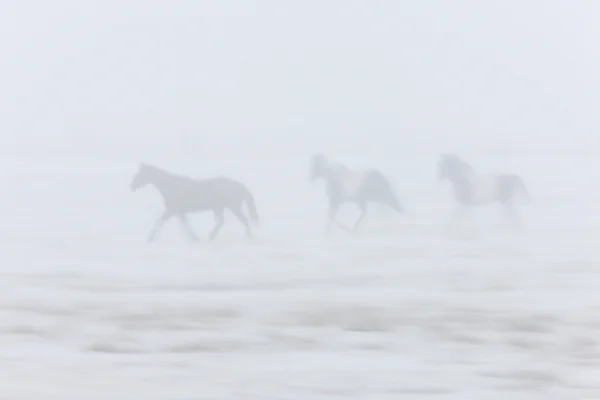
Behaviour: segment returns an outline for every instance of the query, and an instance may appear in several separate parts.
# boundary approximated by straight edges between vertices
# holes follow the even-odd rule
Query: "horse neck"
[[[469,170],[463,170],[462,173],[457,173],[452,175],[448,177],[451,183],[456,197],[462,201],[465,201],[470,198],[473,188],[473,183],[475,176],[473,172]]]
[[[454,175],[456,176],[449,177],[449,180],[453,186],[457,187],[464,186],[468,185],[470,180],[466,175]]]
[[[324,180],[329,184],[335,183],[344,173],[348,171],[348,168],[340,164],[333,162],[329,162],[325,169]]]
[[[336,163],[330,162],[327,167],[323,176],[327,189],[329,196],[339,196],[343,193],[344,189],[345,181],[348,177],[348,174],[353,171],[343,165]]]
[[[180,181],[183,177],[178,176],[163,170],[155,169],[153,172],[152,180],[151,178],[150,183],[161,193],[163,197],[166,197],[173,192],[172,189],[176,181]]]

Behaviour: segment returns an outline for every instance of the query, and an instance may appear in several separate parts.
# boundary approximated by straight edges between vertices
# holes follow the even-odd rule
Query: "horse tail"
[[[245,202],[249,212],[251,222],[256,225],[260,224],[259,223],[259,218],[257,209],[254,197],[250,191],[247,187],[244,187],[244,190],[243,199]]]
[[[391,186],[389,188],[388,203],[392,208],[401,213],[404,212],[404,209],[400,203],[400,202],[397,195]]]
[[[518,177],[518,184],[520,191],[524,198],[526,202],[530,203],[531,202],[531,198],[530,193],[522,177]]]
[[[405,211],[401,204],[391,182],[379,171],[376,170],[372,172],[376,178],[376,181],[383,190],[382,191],[383,198],[388,205],[393,209],[401,213]]]

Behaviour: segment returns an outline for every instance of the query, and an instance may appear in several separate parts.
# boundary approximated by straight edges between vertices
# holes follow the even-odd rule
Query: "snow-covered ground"
[[[477,167],[513,169],[525,175],[534,201],[521,207],[526,228],[520,233],[510,232],[499,222],[495,206],[477,212],[478,231],[470,236],[448,236],[444,228],[452,208],[447,188],[434,180],[435,156],[372,162],[391,176],[409,213],[400,217],[375,207],[360,233],[353,237],[340,232],[324,238],[325,197],[321,185],[307,183],[307,159],[304,153],[296,158],[251,160],[176,159],[159,165],[194,176],[227,174],[247,182],[255,194],[263,223],[253,244],[247,242],[238,223],[231,217],[215,243],[189,244],[174,221],[167,225],[154,246],[143,243],[160,209],[159,195],[150,188],[133,194],[127,187],[139,161],[125,162],[107,159],[10,159],[2,165],[0,293],[0,398],[28,400],[158,399],[163,400],[212,399],[276,400],[293,399],[597,399],[600,395],[600,193],[594,160],[576,159],[557,161],[544,158],[477,162]],[[193,217],[194,229],[205,238],[213,223],[210,214]],[[346,221],[357,216],[350,206],[339,216]]]

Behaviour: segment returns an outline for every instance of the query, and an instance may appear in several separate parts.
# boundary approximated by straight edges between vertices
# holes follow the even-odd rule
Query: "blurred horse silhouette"
[[[448,180],[452,185],[454,196],[460,206],[453,216],[454,223],[463,218],[470,208],[495,203],[501,203],[513,223],[518,222],[518,217],[513,202],[517,194],[521,194],[526,201],[530,201],[530,196],[522,178],[518,175],[513,173],[483,174],[477,174],[470,165],[455,154],[442,154],[437,165],[437,176],[439,180]]]
[[[343,230],[350,231],[350,229],[337,221],[336,215],[340,206],[345,203],[356,203],[362,212],[352,229],[353,232],[357,230],[367,213],[367,205],[370,201],[385,204],[401,214],[403,209],[388,179],[377,169],[354,170],[330,160],[323,154],[316,154],[311,157],[310,164],[310,180],[314,181],[319,178],[324,179],[329,200],[328,221],[325,232],[330,232],[331,223],[334,223]]]
[[[205,179],[196,179],[171,173],[152,165],[141,163],[130,185],[132,192],[149,184],[154,186],[162,196],[164,203],[164,210],[162,214],[157,220],[146,242],[152,241],[164,223],[172,217],[177,217],[186,229],[191,240],[197,242],[198,238],[190,226],[186,215],[194,212],[211,211],[215,214],[216,224],[210,234],[210,239],[214,240],[224,224],[224,213],[227,208],[236,216],[245,227],[247,237],[252,238],[250,221],[258,226],[258,214],[253,196],[247,187],[240,182],[226,177],[220,177]],[[242,210],[243,202],[249,208],[250,222]]]

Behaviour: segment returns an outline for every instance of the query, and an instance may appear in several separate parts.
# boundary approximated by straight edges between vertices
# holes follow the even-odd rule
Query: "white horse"
[[[448,180],[452,185],[454,196],[460,206],[453,217],[454,223],[459,218],[465,215],[468,210],[473,207],[487,205],[494,203],[500,203],[513,222],[517,222],[518,218],[513,202],[516,195],[520,192],[529,202],[530,196],[522,178],[518,175],[513,173],[487,174],[477,174],[469,164],[454,154],[442,154],[437,166],[437,175],[439,180]]]
[[[310,179],[313,181],[321,177],[325,182],[329,199],[329,217],[326,229],[328,233],[332,222],[348,232],[350,229],[337,221],[335,217],[340,206],[345,203],[356,203],[361,210],[361,214],[351,230],[356,231],[367,213],[367,203],[372,202],[384,203],[401,214],[403,209],[388,179],[377,169],[354,170],[330,160],[324,154],[316,154],[311,157],[310,170]]]

